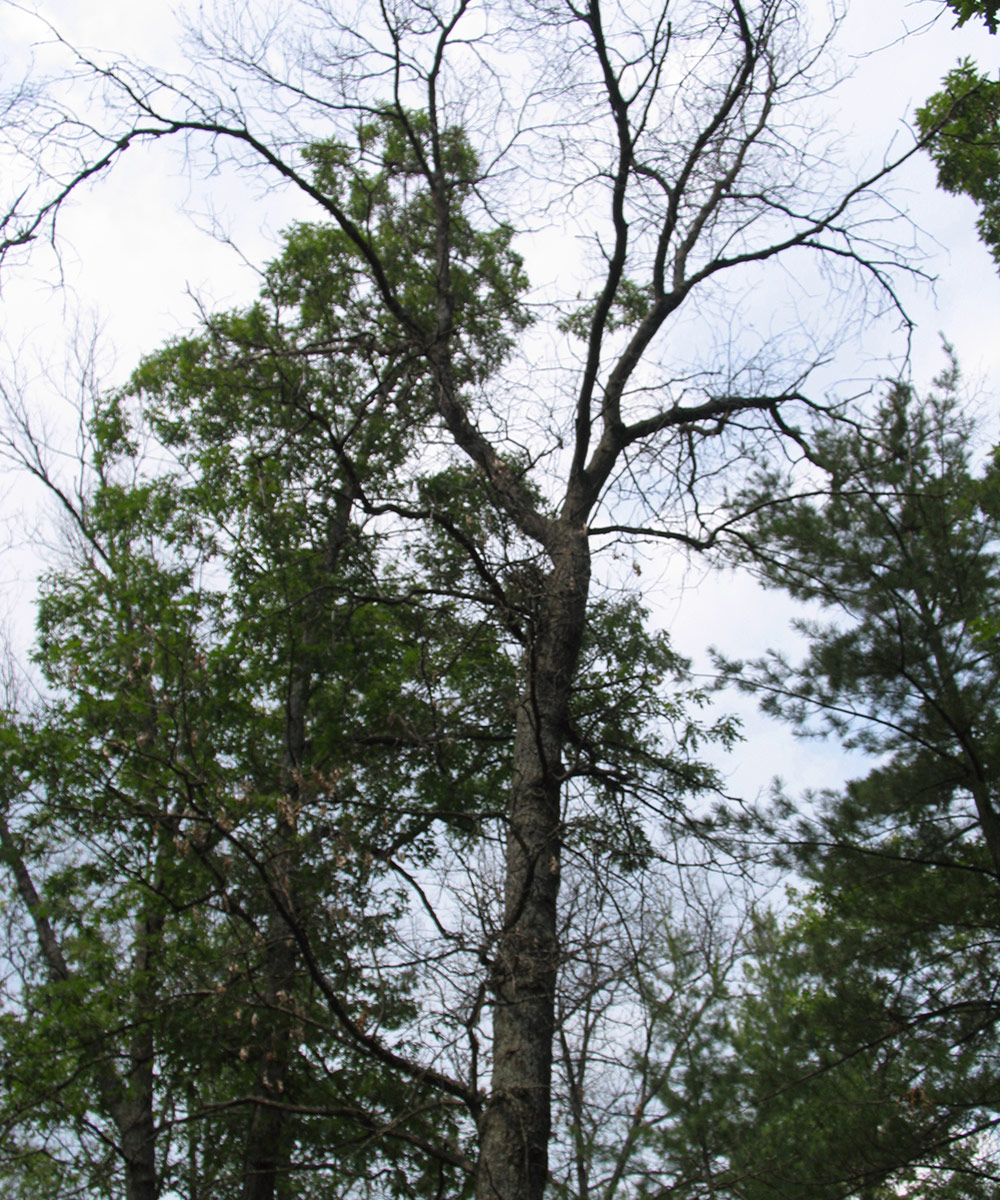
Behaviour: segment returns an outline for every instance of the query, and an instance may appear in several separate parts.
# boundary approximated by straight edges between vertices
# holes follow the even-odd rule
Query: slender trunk
[[[279,1102],[289,1099],[286,1088],[291,1060],[294,995],[299,963],[293,922],[297,919],[299,904],[297,892],[298,816],[302,800],[302,774],[306,753],[306,715],[315,665],[308,647],[319,637],[329,638],[329,611],[321,607],[303,618],[302,645],[293,645],[285,704],[285,744],[281,767],[281,799],[274,834],[274,851],[268,864],[272,893],[261,991],[267,1015],[268,1033],[260,1050],[257,1077],[257,1103],[253,1104],[245,1148],[242,1200],[271,1200],[286,1193],[279,1180],[287,1176],[290,1152],[287,1131],[288,1118]],[[350,520],[357,489],[351,482],[336,495],[323,557],[323,570],[333,579],[350,536]]]
[[[257,1093],[263,1102],[254,1103],[247,1133],[244,1174],[243,1200],[273,1200],[277,1192],[279,1175],[287,1165],[286,1115],[281,1108],[265,1103],[269,1099],[279,1102],[283,1100],[290,1053],[289,1014],[283,1009],[291,995],[296,965],[291,935],[284,919],[275,913],[269,925],[269,942],[266,953],[264,991],[269,1031],[260,1049],[257,1077]]]
[[[263,1102],[253,1105],[246,1141],[244,1165],[243,1200],[275,1200],[280,1172],[287,1166],[286,1113],[268,1100],[280,1102],[285,1096],[291,1044],[289,1008],[294,992],[297,963],[294,932],[289,921],[295,911],[295,836],[301,789],[301,770],[305,748],[305,710],[309,672],[299,663],[292,670],[286,703],[286,749],[281,771],[284,794],[277,816],[274,853],[267,867],[276,896],[269,916],[261,993],[266,1012],[267,1034],[260,1049],[257,1076],[257,1094]]]
[[[116,1107],[114,1115],[120,1133],[125,1164],[126,1200],[153,1200],[158,1194],[155,1154],[156,1136],[154,1113],[154,1059],[155,1051],[152,1016],[156,999],[156,991],[152,971],[154,952],[162,934],[164,923],[162,914],[152,912],[136,921],[136,946],[133,965],[134,973],[135,1027],[129,1046],[129,1070],[123,1097]]]
[[[200,1143],[198,1125],[192,1124],[187,1133],[188,1142],[187,1181],[187,1195],[186,1200],[201,1200],[201,1178],[202,1172],[199,1156]],[[201,1107],[199,1091],[194,1081],[189,1079],[187,1090],[187,1113],[196,1113]]]
[[[573,679],[584,627],[589,576],[589,553],[585,531],[565,529],[549,548],[553,568],[543,580],[534,635],[526,655],[523,687],[516,719],[512,786],[508,814],[504,926],[492,964],[493,1022],[493,1067],[491,1093],[482,1117],[476,1191],[477,1200],[540,1200],[548,1179],[548,1145],[551,1127],[550,1096],[558,955],[556,907],[560,880],[562,755]]]
[[[113,1065],[114,1050],[103,1031],[95,1031],[93,1040],[95,1083],[101,1105],[118,1132],[124,1166],[125,1200],[158,1200],[158,1184],[155,1166],[156,1139],[153,1112],[153,1067],[154,1049],[151,1020],[142,1019],[152,1011],[153,992],[150,976],[153,947],[162,930],[163,918],[155,914],[141,919],[136,925],[136,1030],[129,1047],[129,1073],[124,1081]],[[59,940],[45,913],[44,906],[6,820],[0,817],[0,858],[12,872],[19,893],[33,921],[39,946],[51,979],[56,983],[67,983],[73,976]]]

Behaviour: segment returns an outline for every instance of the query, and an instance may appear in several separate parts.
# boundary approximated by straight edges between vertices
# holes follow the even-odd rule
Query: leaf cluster
[[[1000,82],[982,74],[971,60],[965,59],[945,77],[943,90],[933,95],[917,113],[917,121],[922,134],[930,139],[929,150],[937,169],[939,186],[951,194],[965,194],[975,201],[980,210],[977,228],[980,238],[990,250],[995,262],[1000,266]],[[990,30],[995,33],[995,8]]]

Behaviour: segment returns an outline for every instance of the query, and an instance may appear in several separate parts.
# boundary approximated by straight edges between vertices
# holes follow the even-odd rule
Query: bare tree
[[[550,1102],[561,946],[559,900],[564,851],[573,836],[577,750],[571,713],[580,655],[593,619],[592,577],[595,554],[636,536],[706,548],[724,531],[711,511],[726,467],[770,440],[795,454],[811,409],[806,380],[823,353],[778,338],[762,351],[747,347],[748,310],[737,300],[765,286],[772,264],[781,272],[834,270],[838,289],[853,279],[875,309],[898,308],[895,278],[907,266],[881,235],[878,191],[900,159],[847,184],[808,122],[810,100],[828,86],[826,42],[811,43],[796,0],[693,0],[647,8],[572,2],[432,5],[401,1],[347,12],[315,0],[276,16],[224,10],[191,35],[199,66],[187,79],[136,66],[75,55],[75,69],[100,96],[94,115],[80,116],[75,91],[32,96],[31,113],[13,104],[10,130],[42,165],[37,180],[14,202],[2,224],[7,257],[53,228],[64,201],[134,146],[166,139],[184,140],[194,161],[205,151],[299,190],[340,233],[374,302],[393,324],[394,357],[418,372],[429,394],[428,439],[452,447],[523,544],[520,561],[505,567],[454,524],[447,531],[521,632],[520,694],[514,710],[510,792],[503,802],[504,860],[500,922],[483,935],[480,989],[492,1018],[489,1086],[481,1092],[474,1073],[459,1079],[392,1049],[344,1018],[345,1034],[404,1073],[466,1105],[478,1125],[477,1200],[534,1200],[549,1180]],[[526,310],[512,237],[566,226],[580,230],[582,251],[557,299]],[[717,345],[707,328],[715,310],[726,330]]]

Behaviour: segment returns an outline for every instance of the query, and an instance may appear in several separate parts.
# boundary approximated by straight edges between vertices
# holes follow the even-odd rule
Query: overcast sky
[[[61,222],[62,276],[58,280],[44,252],[1,282],[6,354],[17,354],[23,377],[34,378],[40,404],[45,390],[37,363],[59,363],[73,322],[97,320],[102,328],[103,366],[109,380],[124,376],[140,354],[193,325],[193,293],[211,305],[228,306],[248,299],[256,289],[255,273],[231,249],[205,234],[213,205],[251,263],[263,263],[275,247],[279,229],[305,211],[299,198],[266,197],[233,181],[206,190],[186,179],[168,154],[127,155],[111,175],[78,197]],[[854,0],[842,33],[843,61],[855,76],[832,101],[831,118],[844,135],[849,157],[875,165],[890,142],[905,145],[907,120],[958,58],[968,54],[993,72],[1000,64],[1000,38],[991,38],[977,25],[955,32],[947,15],[922,34],[903,35],[927,24],[943,7],[934,0]],[[941,364],[937,333],[941,329],[956,346],[972,389],[992,413],[1000,380],[1000,282],[987,252],[975,238],[973,204],[938,192],[929,162],[915,161],[896,181],[897,196],[920,228],[926,268],[938,277],[936,289],[909,289],[904,300],[919,324],[912,365],[916,382],[925,384]],[[688,578],[699,583],[697,606],[653,562],[645,577],[662,581],[650,598],[686,653],[714,641],[728,651],[752,655],[781,636],[789,606],[762,600],[744,584]],[[181,70],[184,58],[175,47],[175,5],[159,0],[94,0],[44,0],[36,7],[73,43],[119,52]],[[43,29],[22,10],[0,3],[0,46],[6,57],[4,88],[12,86],[32,58],[43,68],[56,62]],[[16,644],[22,652],[31,628],[26,615],[35,558],[22,551],[7,554],[1,571]],[[784,772],[820,785],[839,769],[836,752],[809,747],[781,751]],[[863,368],[852,345],[837,368],[846,378],[870,369],[899,342],[866,347]],[[745,767],[763,786],[775,753],[746,748]],[[32,503],[20,486],[8,488],[6,512],[24,511]]]

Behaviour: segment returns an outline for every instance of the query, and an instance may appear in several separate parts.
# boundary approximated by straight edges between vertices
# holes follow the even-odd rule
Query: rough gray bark
[[[559,949],[556,922],[562,845],[561,824],[562,755],[572,683],[585,624],[590,564],[585,530],[563,530],[552,546],[552,567],[543,580],[534,634],[525,655],[525,683],[517,709],[512,783],[507,830],[504,924],[492,964],[494,1062],[490,1096],[482,1118],[476,1192],[477,1200],[514,1200],[542,1195],[547,1181],[551,1125],[550,1086]]]

